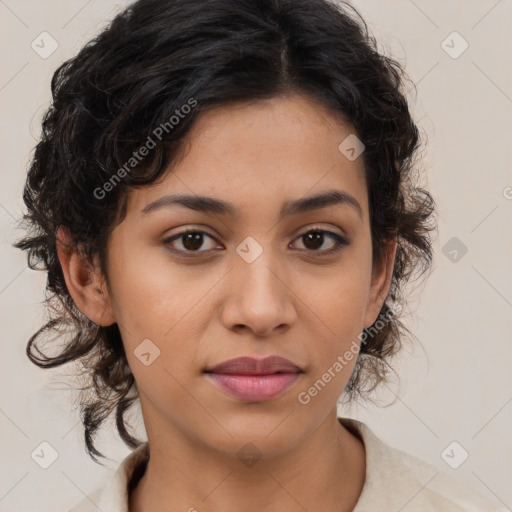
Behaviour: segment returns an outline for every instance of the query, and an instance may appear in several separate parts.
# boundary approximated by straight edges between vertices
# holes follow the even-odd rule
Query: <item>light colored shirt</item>
[[[342,424],[361,439],[364,444],[366,453],[366,471],[365,480],[361,494],[353,512],[497,512],[508,510],[497,507],[472,490],[444,472],[412,455],[392,447],[383,442],[364,423],[348,418],[338,418]],[[148,442],[142,444],[124,459],[104,487],[98,489],[67,512],[129,512],[129,484],[134,472],[143,473],[148,459]]]

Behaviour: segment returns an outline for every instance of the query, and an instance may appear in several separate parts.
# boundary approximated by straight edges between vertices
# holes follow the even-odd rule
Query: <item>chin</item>
[[[291,450],[306,437],[308,433],[304,428],[303,423],[296,419],[292,419],[293,414],[283,413],[287,409],[281,409],[279,413],[269,414],[240,414],[228,421],[219,418],[219,422],[224,428],[209,429],[204,442],[211,448],[233,457],[239,457],[244,455],[244,450],[250,453],[253,449],[260,458],[269,458],[279,456]]]

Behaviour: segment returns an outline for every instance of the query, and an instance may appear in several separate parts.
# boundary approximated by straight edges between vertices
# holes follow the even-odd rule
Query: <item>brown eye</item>
[[[197,251],[203,244],[203,234],[199,233],[188,233],[181,236],[183,246],[188,250]]]
[[[182,253],[196,253],[207,252],[215,246],[208,248],[205,250],[199,250],[204,245],[206,237],[214,241],[213,237],[202,231],[187,230],[172,236],[163,242],[165,245],[170,246],[171,251]],[[176,247],[175,242],[180,242],[181,247]]]
[[[188,230],[174,235],[163,242],[172,252],[185,256],[198,256],[202,253],[207,253],[214,249],[216,245],[204,248],[206,239],[215,240],[212,236],[203,231],[195,230]],[[296,240],[301,240],[304,246],[304,250],[311,253],[318,253],[318,255],[329,255],[338,251],[349,244],[348,240],[341,236],[330,231],[319,229],[314,229],[300,235]],[[331,240],[330,245],[327,241]]]
[[[348,240],[337,234],[326,230],[314,229],[302,234],[298,238],[298,240],[302,240],[306,250],[325,254],[330,254],[338,251],[348,244]],[[330,239],[334,241],[331,245],[330,249],[321,250],[322,246]]]
[[[309,249],[316,250],[320,249],[324,242],[324,234],[319,231],[312,231],[302,236],[305,246]]]

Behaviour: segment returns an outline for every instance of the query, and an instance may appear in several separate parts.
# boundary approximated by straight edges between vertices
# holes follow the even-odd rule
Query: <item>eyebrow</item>
[[[362,207],[355,197],[344,191],[333,189],[311,196],[289,201],[283,204],[279,216],[279,221],[286,217],[335,205],[346,205],[354,209],[362,220]],[[207,213],[212,213],[222,215],[227,215],[235,217],[238,213],[236,207],[232,204],[212,197],[197,195],[188,195],[178,194],[176,195],[167,195],[152,202],[145,206],[141,212],[144,215],[159,209],[176,205],[183,206],[190,209]]]

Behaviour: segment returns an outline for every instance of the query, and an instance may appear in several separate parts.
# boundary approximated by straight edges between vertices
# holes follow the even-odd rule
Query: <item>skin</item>
[[[350,162],[337,147],[355,129],[309,97],[296,94],[264,101],[238,102],[204,112],[190,133],[181,158],[159,183],[130,192],[126,218],[114,229],[108,244],[107,281],[98,266],[90,267],[72,250],[65,250],[66,234],[60,231],[59,255],[68,288],[79,309],[99,326],[118,322],[129,363],[138,385],[142,412],[152,454],[146,473],[130,497],[130,511],[155,510],[244,511],[352,510],[361,492],[365,475],[365,450],[360,439],[337,421],[336,402],[350,378],[356,360],[355,356],[306,406],[300,403],[297,395],[311,387],[377,318],[389,290],[397,241],[388,242],[385,259],[372,267],[370,224],[362,157]],[[267,402],[248,403],[235,399],[211,383],[202,370],[229,359],[245,355],[261,358],[272,354],[288,358],[305,371],[285,393]],[[201,194],[233,203],[239,214],[234,217],[205,213],[178,206],[157,209],[145,215],[141,213],[146,205],[168,194]],[[360,203],[362,215],[345,203],[277,219],[282,203],[331,189],[346,191]],[[324,232],[324,241],[308,245],[303,235],[315,228],[346,236],[350,243],[338,252],[324,256],[336,243]],[[235,252],[238,245],[250,235],[264,250],[256,260],[249,264]],[[147,367],[133,353],[144,339],[151,339],[161,354]],[[197,251],[181,237],[165,245],[164,240],[190,227],[207,233]],[[236,454],[249,441],[257,447],[262,458],[249,468]],[[194,254],[190,259],[171,252],[169,247]]]

